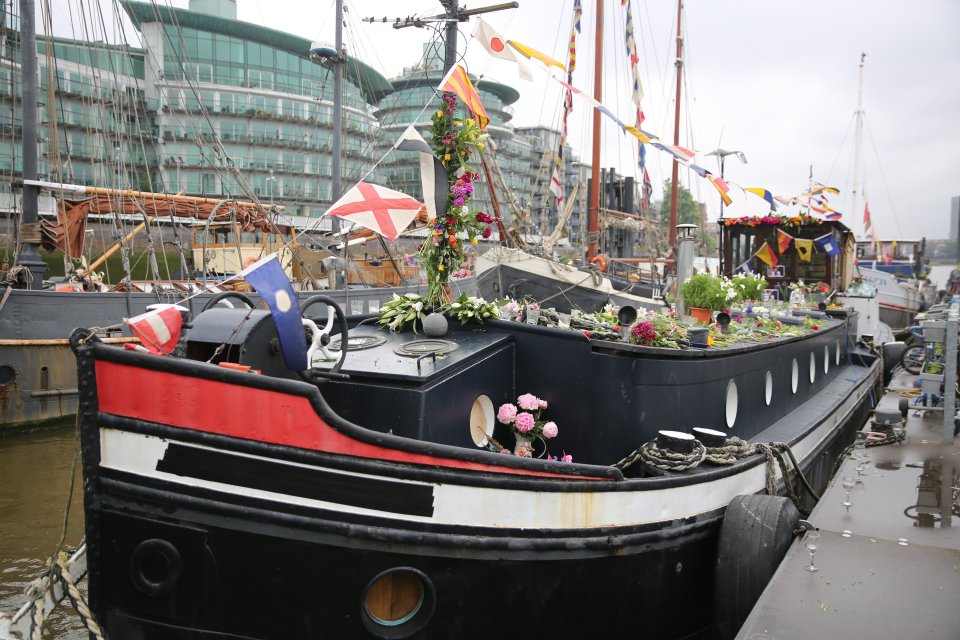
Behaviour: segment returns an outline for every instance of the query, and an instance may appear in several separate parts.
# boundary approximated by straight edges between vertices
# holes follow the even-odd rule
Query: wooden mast
[[[674,131],[673,146],[679,146],[679,138],[682,70],[682,12],[683,0],[678,0],[676,50],[676,97]],[[678,223],[678,173],[679,163],[675,157],[672,162],[671,197],[669,239],[671,249],[675,251],[677,244],[677,234],[676,227]]]
[[[592,188],[590,192],[587,261],[596,256],[599,236],[599,227],[598,223],[600,182],[600,109],[593,109],[593,140],[591,178]],[[603,24],[603,0],[597,0],[595,47],[594,82],[594,99],[600,104],[602,97],[602,70]]]

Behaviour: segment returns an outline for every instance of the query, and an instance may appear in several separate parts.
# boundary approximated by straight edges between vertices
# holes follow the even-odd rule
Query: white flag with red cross
[[[414,198],[394,190],[361,181],[341,197],[325,214],[339,217],[372,230],[384,236],[392,241],[396,241],[400,233],[413,221],[423,204]]]

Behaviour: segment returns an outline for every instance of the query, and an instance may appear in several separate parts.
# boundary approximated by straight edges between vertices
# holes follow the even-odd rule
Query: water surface
[[[63,529],[64,513],[68,498],[74,453],[75,427],[71,425],[29,433],[0,437],[0,610],[11,615],[25,602],[23,592],[27,585],[43,572],[46,561],[56,548]],[[46,624],[44,638],[63,640],[80,640],[86,637],[79,619],[68,604],[65,610],[62,604],[51,616]],[[83,536],[82,483],[78,459],[65,545],[71,549],[76,548]]]

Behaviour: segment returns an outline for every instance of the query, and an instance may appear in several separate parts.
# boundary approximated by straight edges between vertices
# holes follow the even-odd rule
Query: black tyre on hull
[[[744,622],[784,556],[793,539],[801,515],[791,501],[784,497],[761,494],[737,496],[726,509],[718,541],[717,563],[714,584],[714,618],[719,631],[718,637],[724,640],[733,638]]]

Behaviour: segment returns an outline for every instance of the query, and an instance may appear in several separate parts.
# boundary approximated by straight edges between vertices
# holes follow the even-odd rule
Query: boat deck
[[[848,511],[842,505],[845,494],[840,482],[843,476],[857,477],[856,460],[846,459],[809,519],[822,535],[814,560],[819,572],[808,572],[809,555],[799,539],[794,542],[736,639],[842,638],[916,638],[954,640],[960,636],[960,609],[956,605],[960,590],[960,521],[960,464],[960,437],[951,444],[943,444],[942,413],[909,411],[905,443],[868,448],[869,461],[851,495],[852,506]],[[912,389],[914,376],[899,374],[877,408],[896,412],[901,390]]]

